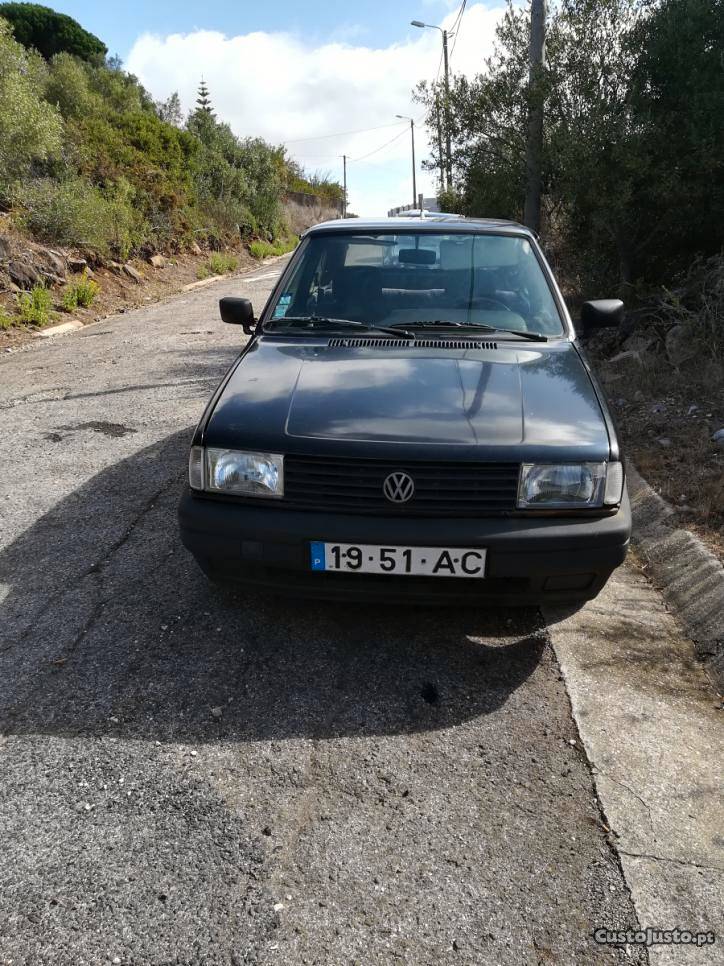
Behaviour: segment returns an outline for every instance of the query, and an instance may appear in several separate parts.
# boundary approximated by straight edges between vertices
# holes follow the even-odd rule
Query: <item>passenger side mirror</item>
[[[256,323],[254,316],[254,311],[251,301],[245,298],[233,297],[222,297],[219,302],[220,314],[223,322],[231,324],[241,325],[243,330],[247,334],[254,334]]]
[[[581,310],[580,323],[581,335],[588,335],[600,328],[617,326],[624,321],[624,303],[618,299],[589,300],[583,304]]]

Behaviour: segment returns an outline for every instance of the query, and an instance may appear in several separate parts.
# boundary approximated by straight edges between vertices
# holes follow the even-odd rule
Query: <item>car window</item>
[[[272,307],[272,320],[280,320],[287,316],[319,315],[349,319],[373,325],[400,325],[436,320],[489,323],[499,328],[520,329],[546,334],[560,334],[565,330],[545,275],[528,240],[510,235],[412,232],[312,235],[305,241],[291,278]]]

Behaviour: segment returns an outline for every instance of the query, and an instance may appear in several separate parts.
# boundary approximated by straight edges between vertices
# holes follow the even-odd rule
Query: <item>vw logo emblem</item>
[[[383,486],[383,491],[386,498],[390,501],[396,503],[406,503],[411,499],[414,493],[415,487],[413,479],[406,472],[395,472],[388,475],[384,481]]]

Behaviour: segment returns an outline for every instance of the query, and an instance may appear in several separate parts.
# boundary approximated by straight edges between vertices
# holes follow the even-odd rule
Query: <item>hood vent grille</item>
[[[497,350],[497,342],[467,339],[433,338],[420,338],[413,340],[378,337],[337,337],[330,339],[328,344],[330,348],[392,348],[464,350],[468,349]]]

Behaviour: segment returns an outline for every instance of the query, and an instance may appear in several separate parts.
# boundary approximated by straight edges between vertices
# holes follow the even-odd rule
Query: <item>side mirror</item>
[[[233,297],[222,297],[219,302],[220,314],[223,322],[231,324],[241,325],[243,330],[247,334],[253,334],[255,330],[255,320],[253,307],[251,301],[245,298]]]
[[[624,303],[618,299],[602,299],[585,302],[582,306],[580,320],[581,335],[587,335],[599,328],[617,326],[624,321]]]

